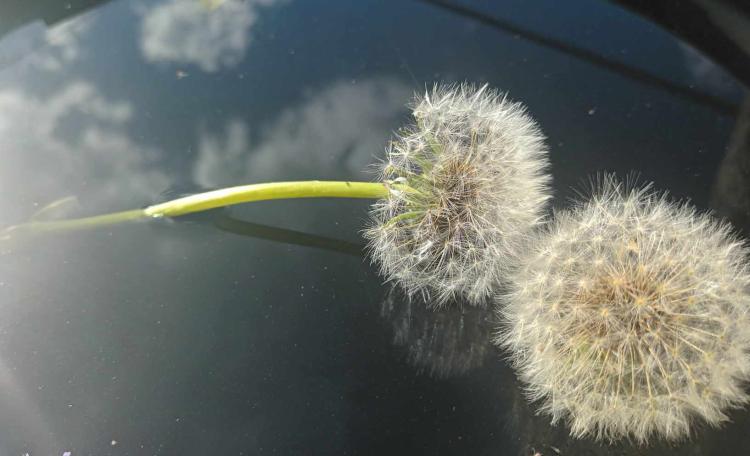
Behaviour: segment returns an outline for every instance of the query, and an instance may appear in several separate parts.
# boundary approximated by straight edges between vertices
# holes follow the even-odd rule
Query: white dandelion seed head
[[[715,426],[727,419],[726,411],[749,401],[743,385],[750,377],[750,277],[747,246],[732,233],[731,227],[684,204],[671,203],[665,195],[652,192],[648,187],[628,188],[606,175],[592,198],[556,215],[555,220],[537,235],[514,272],[505,306],[499,311],[504,322],[496,341],[509,351],[530,399],[541,402],[541,411],[551,415],[553,423],[563,419],[569,423],[572,436],[587,436],[610,441],[626,437],[644,443],[653,437],[676,441],[690,435],[691,423],[700,421]]]
[[[470,85],[437,86],[423,95],[415,97],[413,113],[416,124],[401,132],[390,144],[380,170],[382,180],[392,186],[390,194],[372,207],[373,223],[365,232],[374,261],[378,262],[384,277],[400,284],[410,295],[418,294],[436,307],[460,298],[481,306],[494,290],[503,275],[511,266],[524,237],[543,220],[546,204],[550,197],[547,152],[543,134],[521,104],[509,101],[504,94],[483,86],[478,88]]]

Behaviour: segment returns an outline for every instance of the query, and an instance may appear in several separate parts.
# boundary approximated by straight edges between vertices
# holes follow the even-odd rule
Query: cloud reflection
[[[48,29],[45,35],[49,48],[47,53],[42,55],[38,63],[45,69],[54,71],[59,69],[65,65],[71,64],[81,59],[83,53],[81,47],[82,38],[88,33],[93,23],[92,15],[81,15]]]
[[[20,90],[0,90],[0,147],[4,159],[0,169],[0,209],[3,219],[27,215],[32,204],[45,204],[71,194],[84,196],[86,207],[110,209],[119,202],[144,201],[170,186],[170,178],[150,166],[160,157],[157,151],[137,143],[128,135],[127,128],[134,112],[131,102],[108,100],[93,86],[85,82],[74,82],[47,96],[32,95]]]
[[[269,126],[258,133],[259,143],[253,146],[249,129],[243,121],[236,119],[228,122],[222,134],[204,133],[200,140],[199,155],[193,169],[193,180],[203,187],[216,187],[240,182],[263,181],[278,179],[343,178],[368,178],[367,167],[380,157],[392,130],[399,126],[399,118],[405,111],[404,105],[412,94],[409,87],[396,79],[380,77],[357,82],[341,81],[332,84],[299,105],[287,109]]]
[[[280,0],[228,0],[221,2],[210,2],[194,0],[171,0],[141,11],[143,18],[141,38],[141,49],[146,59],[151,62],[165,62],[183,64],[193,64],[207,72],[215,72],[235,65],[243,58],[252,38],[250,31],[258,18],[257,8],[272,5]]]
[[[30,23],[3,37],[0,43],[0,68],[8,66],[25,61],[37,68],[48,71],[57,71],[68,65],[80,61],[84,53],[81,44],[82,39],[90,29],[94,21],[91,15],[81,15],[48,28],[40,21]]]

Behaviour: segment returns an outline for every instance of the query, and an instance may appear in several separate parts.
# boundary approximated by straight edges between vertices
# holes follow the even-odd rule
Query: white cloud
[[[48,28],[40,21],[32,22],[12,32],[0,40],[0,67],[8,66],[26,60],[36,67],[49,71],[56,71],[81,59],[84,54],[81,43],[84,37],[94,22],[93,15],[87,14],[77,16],[71,19]]]
[[[244,178],[244,172],[243,155],[247,154],[250,149],[250,144],[248,128],[244,123],[238,120],[232,120],[226,125],[223,137],[218,137],[208,133],[204,133],[199,140],[199,156],[193,168],[193,178],[196,183],[206,188],[233,183]]]
[[[87,203],[93,206],[101,205],[109,209],[118,202],[146,201],[168,188],[170,180],[164,174],[149,167],[158,156],[156,151],[134,142],[125,130],[134,113],[130,102],[107,100],[92,86],[83,82],[76,82],[49,96],[36,97],[17,90],[0,90],[0,152],[3,158],[0,167],[0,218],[28,215],[30,203],[44,204],[71,194],[84,196]]]
[[[72,19],[57,25],[47,30],[46,35],[46,41],[49,46],[49,52],[47,57],[42,63],[47,69],[54,70],[59,68],[64,65],[73,63],[80,60],[83,54],[81,43],[84,37],[90,29],[94,21],[92,15],[79,15]]]
[[[35,52],[40,48],[44,46],[44,39],[45,29],[44,24],[40,21],[35,21],[16,29],[10,33],[2,37],[0,41],[0,68],[6,67],[24,59],[27,56]]]
[[[228,0],[220,2],[210,2],[194,0],[171,0],[141,11],[143,18],[141,38],[141,46],[143,54],[148,61],[196,65],[204,71],[213,72],[236,65],[243,57],[251,41],[250,30],[257,20],[257,9],[261,6],[269,6],[279,0]]]
[[[412,92],[403,82],[389,78],[373,78],[355,84],[345,81],[336,82],[300,104],[283,112],[275,122],[258,133],[259,141],[257,147],[252,147],[249,128],[240,120],[229,121],[222,135],[204,133],[200,140],[199,155],[193,169],[194,182],[205,187],[216,187],[244,182],[265,181],[276,179],[305,179],[341,177],[342,173],[352,178],[368,178],[367,167],[381,156],[393,129],[399,126],[399,119]]]

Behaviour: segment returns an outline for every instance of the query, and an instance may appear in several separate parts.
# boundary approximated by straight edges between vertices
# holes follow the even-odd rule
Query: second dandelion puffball
[[[381,169],[381,179],[393,187],[387,197],[377,202],[373,209],[374,224],[365,232],[373,256],[387,278],[398,283],[410,294],[419,294],[434,305],[441,305],[452,299],[462,299],[474,304],[483,304],[512,265],[525,236],[540,222],[550,196],[547,151],[542,133],[521,104],[508,101],[504,95],[485,86],[438,86],[413,102],[414,125],[406,129],[391,143]]]
[[[571,209],[557,213],[554,221],[536,236],[522,259],[520,268],[513,273],[507,305],[500,311],[505,322],[497,341],[509,350],[531,399],[541,401],[542,409],[556,421],[566,419],[574,436],[588,435],[605,440],[632,438],[642,443],[655,436],[672,440],[689,436],[691,423],[701,421],[714,426],[727,419],[726,410],[749,401],[743,386],[750,377],[750,275],[748,271],[748,248],[731,233],[730,227],[685,205],[678,205],[644,188],[627,189],[610,176],[605,178],[591,199],[577,204]]]

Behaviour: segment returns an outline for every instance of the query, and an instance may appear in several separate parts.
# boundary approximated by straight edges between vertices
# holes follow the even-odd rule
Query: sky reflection
[[[503,451],[518,455],[539,442],[576,454],[607,454],[607,447],[569,440],[565,429],[537,418],[496,349],[472,341],[491,330],[477,313],[464,316],[476,329],[454,328],[451,341],[430,336],[445,315],[432,319],[400,301],[388,303],[388,290],[366,259],[355,255],[367,217],[368,201],[309,201],[248,205],[200,218],[137,224],[38,239],[24,245],[0,244],[0,454],[195,454],[408,453],[475,454]],[[557,206],[565,205],[571,188],[591,173],[607,169],[623,174],[635,168],[658,185],[705,208],[717,168],[735,125],[733,118],[550,49],[415,0],[384,5],[377,1],[173,0],[72,0],[68,11],[57,2],[23,3],[30,11],[0,10],[0,225],[23,222],[47,204],[71,195],[79,202],[57,216],[113,211],[148,205],[169,194],[258,181],[305,179],[374,179],[369,167],[381,157],[392,132],[407,121],[410,95],[438,81],[487,82],[526,104],[549,138]],[[641,19],[605,3],[582,0],[563,10],[552,0],[514,1],[499,7],[467,0],[465,4],[685,84],[696,84],[739,105],[740,86],[703,57]],[[695,448],[715,450],[724,442],[743,441],[748,416],[739,413],[723,433],[707,433]],[[639,52],[632,36],[649,43],[649,53]],[[652,454],[688,454],[668,447]],[[476,355],[466,359],[455,346]]]

